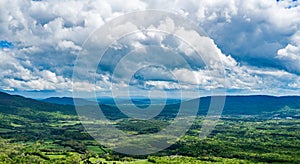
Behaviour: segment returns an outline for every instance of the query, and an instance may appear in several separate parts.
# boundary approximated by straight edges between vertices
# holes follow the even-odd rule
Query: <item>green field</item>
[[[83,127],[79,123],[77,116],[68,115],[61,113],[42,112],[36,113],[35,118],[48,116],[47,121],[36,120],[32,122],[26,114],[19,117],[15,115],[1,113],[0,144],[0,159],[1,163],[76,163],[99,163],[100,161],[108,163],[211,163],[255,163],[259,162],[292,163],[300,163],[300,120],[287,118],[267,118],[263,115],[249,116],[240,115],[230,116],[223,116],[215,129],[208,138],[201,140],[197,137],[204,116],[199,116],[192,127],[182,139],[167,149],[152,155],[144,156],[126,156],[112,151],[104,147],[99,144],[85,132]],[[155,132],[165,127],[169,121],[159,119],[146,121],[138,121],[124,118],[114,121],[118,128],[132,134],[142,134]],[[296,117],[298,113],[299,109],[283,109],[274,113],[269,113],[277,116],[283,113],[292,117]],[[102,121],[87,123],[99,123]]]

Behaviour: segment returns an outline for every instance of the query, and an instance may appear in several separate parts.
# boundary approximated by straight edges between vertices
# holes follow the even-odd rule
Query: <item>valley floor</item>
[[[294,109],[286,108],[279,111],[257,115],[239,115],[223,116],[215,129],[207,139],[199,140],[198,136],[203,116],[199,116],[192,127],[182,139],[167,149],[152,155],[146,156],[126,156],[112,151],[98,144],[83,128],[77,116],[69,114],[64,114],[60,112],[46,112],[48,111],[33,112],[29,109],[25,109],[20,108],[17,114],[2,112],[0,114],[0,163],[109,163],[136,163],[140,164],[147,163],[272,163],[300,163],[300,128],[299,109]],[[139,121],[131,119],[121,118],[114,121],[118,128],[132,134],[145,134],[158,131],[164,128],[170,122],[163,119],[150,120],[146,121]]]

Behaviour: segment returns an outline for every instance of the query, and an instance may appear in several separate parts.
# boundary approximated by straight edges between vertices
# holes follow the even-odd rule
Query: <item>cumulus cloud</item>
[[[264,1],[256,0],[246,1],[240,0],[216,1],[209,1],[201,0],[199,1],[176,1],[175,3],[166,1],[160,4],[157,0],[150,3],[150,7],[157,8],[166,8],[173,11],[184,11],[189,15],[186,17],[193,19],[201,27],[213,38],[215,42],[225,54],[232,55],[237,61],[245,64],[254,65],[261,67],[271,67],[276,68],[280,67],[285,69],[288,71],[292,71],[282,61],[276,58],[278,50],[287,46],[290,42],[290,38],[299,31],[300,21],[299,14],[300,12],[299,1],[280,1],[272,0]]]
[[[300,70],[300,35],[300,31],[293,35],[291,40],[292,42],[285,47],[281,49],[278,50],[277,55],[276,57],[285,64],[286,67],[289,71],[294,72],[299,74]]]
[[[70,90],[71,80],[62,76],[59,76],[55,73],[48,70],[39,70],[32,65],[31,65],[30,61],[19,61],[14,57],[14,53],[9,50],[4,51],[0,51],[1,60],[0,61],[0,70],[1,72],[0,77],[2,80],[0,85],[3,90],[7,90],[11,91],[16,90],[27,90],[31,91],[52,90]]]
[[[125,3],[120,0],[61,1],[57,0],[32,1],[24,0],[11,1],[3,0],[0,4],[0,40],[4,43],[10,43],[14,45],[0,49],[0,90],[41,90],[71,91],[73,65],[78,54],[83,49],[82,45],[91,33],[105,23],[125,13],[150,9],[161,9],[178,14],[189,19],[203,29],[210,38],[203,39],[203,43],[197,43],[209,53],[217,54],[222,61],[226,72],[226,86],[229,90],[246,93],[266,93],[275,94],[282,93],[299,94],[300,56],[300,8],[299,1],[284,0],[280,1],[272,0],[265,1],[257,0],[246,1],[240,0],[230,0],[226,1],[186,0],[173,1],[159,0],[148,1],[138,0],[129,0]],[[96,90],[102,91],[111,89],[110,82],[116,83],[121,89],[128,82],[121,79],[134,69],[136,62],[140,64],[139,68],[147,67],[147,69],[136,71],[131,82],[137,84],[140,88],[175,89],[181,88],[190,89],[197,87],[208,90],[222,87],[219,79],[210,72],[205,66],[207,59],[198,57],[192,48],[172,36],[150,31],[146,32],[138,32],[112,45],[107,51],[97,71],[97,81],[95,85],[85,81],[73,85],[89,91],[96,85]],[[192,39],[198,33],[178,28],[170,18],[159,24],[147,28],[171,31],[177,36],[184,35]],[[132,57],[123,62],[123,66],[121,72],[115,74],[115,78],[111,78],[115,68],[126,54],[135,49],[134,55],[140,54],[140,57]],[[124,29],[138,30],[140,28],[128,23],[116,28],[121,34]],[[163,65],[167,70],[150,67],[151,62]],[[145,60],[145,54],[151,54],[153,59]],[[179,87],[176,80],[186,82]],[[148,45],[159,47],[159,49],[152,48]],[[189,64],[187,68],[185,61]]]

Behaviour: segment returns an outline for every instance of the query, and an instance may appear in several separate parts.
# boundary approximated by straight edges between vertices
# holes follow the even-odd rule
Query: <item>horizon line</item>
[[[217,95],[219,94],[213,95],[206,95],[195,97],[166,97],[168,99],[192,99],[197,98],[214,97],[221,96],[225,97],[229,96],[233,97],[234,96],[244,97],[245,96],[261,96],[280,97],[290,97],[294,96],[296,97],[300,97],[300,93],[299,95],[295,94],[284,94],[280,95],[276,94],[257,94],[253,93],[245,94],[239,94],[235,93],[231,94],[232,93],[228,93],[224,95]],[[37,100],[41,100],[51,98],[69,98],[84,99],[88,100],[91,99],[95,99],[94,97],[82,97],[64,96],[57,96],[41,97],[36,97],[36,98],[19,94],[16,92],[7,92],[0,90],[0,92],[15,96],[20,96]],[[145,96],[123,96],[117,96],[117,97],[101,95],[101,96],[96,97],[96,99],[102,98],[141,98],[152,98]],[[164,99],[165,97],[156,97],[153,99]]]

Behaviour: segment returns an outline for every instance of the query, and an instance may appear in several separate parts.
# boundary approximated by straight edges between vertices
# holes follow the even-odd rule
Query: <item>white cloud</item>
[[[55,73],[48,70],[38,70],[30,64],[30,61],[25,61],[25,62],[17,60],[14,56],[15,56],[14,52],[9,50],[5,51],[0,50],[0,54],[1,58],[0,63],[0,73],[1,71],[0,78],[2,79],[0,83],[0,87],[6,90],[12,90],[16,89],[21,90],[70,90],[71,84],[71,80],[63,77],[64,76],[57,76]]]
[[[284,61],[283,62],[289,71],[298,73],[299,75],[300,71],[300,30],[299,32],[295,34],[292,38],[292,43],[287,45],[287,46],[282,49],[278,50],[277,55],[276,57],[282,61]]]
[[[66,50],[70,50],[71,52],[73,51],[77,51],[77,53],[82,49],[81,46],[75,45],[74,42],[65,40],[61,41],[58,43],[58,46],[60,49],[65,51]]]
[[[222,61],[226,70],[227,86],[231,89],[241,89],[251,92],[259,91],[264,92],[271,90],[285,90],[290,93],[299,91],[300,57],[300,7],[299,2],[271,0],[267,1],[255,0],[248,1],[240,0],[216,1],[197,0],[177,1],[155,0],[151,1],[133,0],[124,1],[120,0],[61,1],[57,0],[33,1],[21,0],[15,1],[1,0],[0,5],[0,40],[8,40],[14,44],[14,48],[7,51],[0,48],[0,88],[6,90],[18,89],[23,90],[71,90],[71,84],[72,70],[77,52],[82,49],[81,45],[91,33],[106,22],[125,13],[147,9],[159,9],[178,13],[195,22],[206,31],[211,38],[203,38],[201,44],[196,40],[203,50],[213,54],[218,54]],[[193,88],[195,84],[200,83],[203,88],[210,89],[217,87],[219,83],[218,79],[213,79],[208,71],[202,68],[203,62],[194,54],[193,49],[173,39],[161,34],[151,32],[145,33],[140,32],[130,38],[131,42],[122,42],[130,45],[127,50],[139,48],[140,53],[151,52],[157,63],[163,64],[175,73],[176,77],[186,82],[184,89]],[[183,35],[193,39],[197,33],[178,28],[171,19],[167,19],[158,26],[152,26],[148,28],[172,31],[178,35]],[[181,62],[183,58],[171,56],[173,51],[183,52],[190,57],[188,63],[200,69],[196,70],[187,69]],[[144,84],[156,86],[160,88],[176,88],[175,84],[165,81],[156,81],[146,80]],[[109,79],[107,75],[100,75],[97,90],[111,89]],[[147,45],[158,45],[163,47],[167,52],[163,58],[157,52],[147,49]],[[134,64],[139,62],[142,57],[127,61],[123,74],[134,68]],[[125,29],[137,30],[139,28],[129,23],[116,28],[120,33]],[[112,64],[117,61],[119,52],[106,60]],[[93,86],[87,82],[77,85],[87,89]],[[125,49],[121,46],[114,45],[116,51]],[[149,76],[158,73],[163,73],[159,70],[153,70]],[[124,81],[119,81],[119,87],[124,86]],[[139,63],[147,66],[149,62]]]

